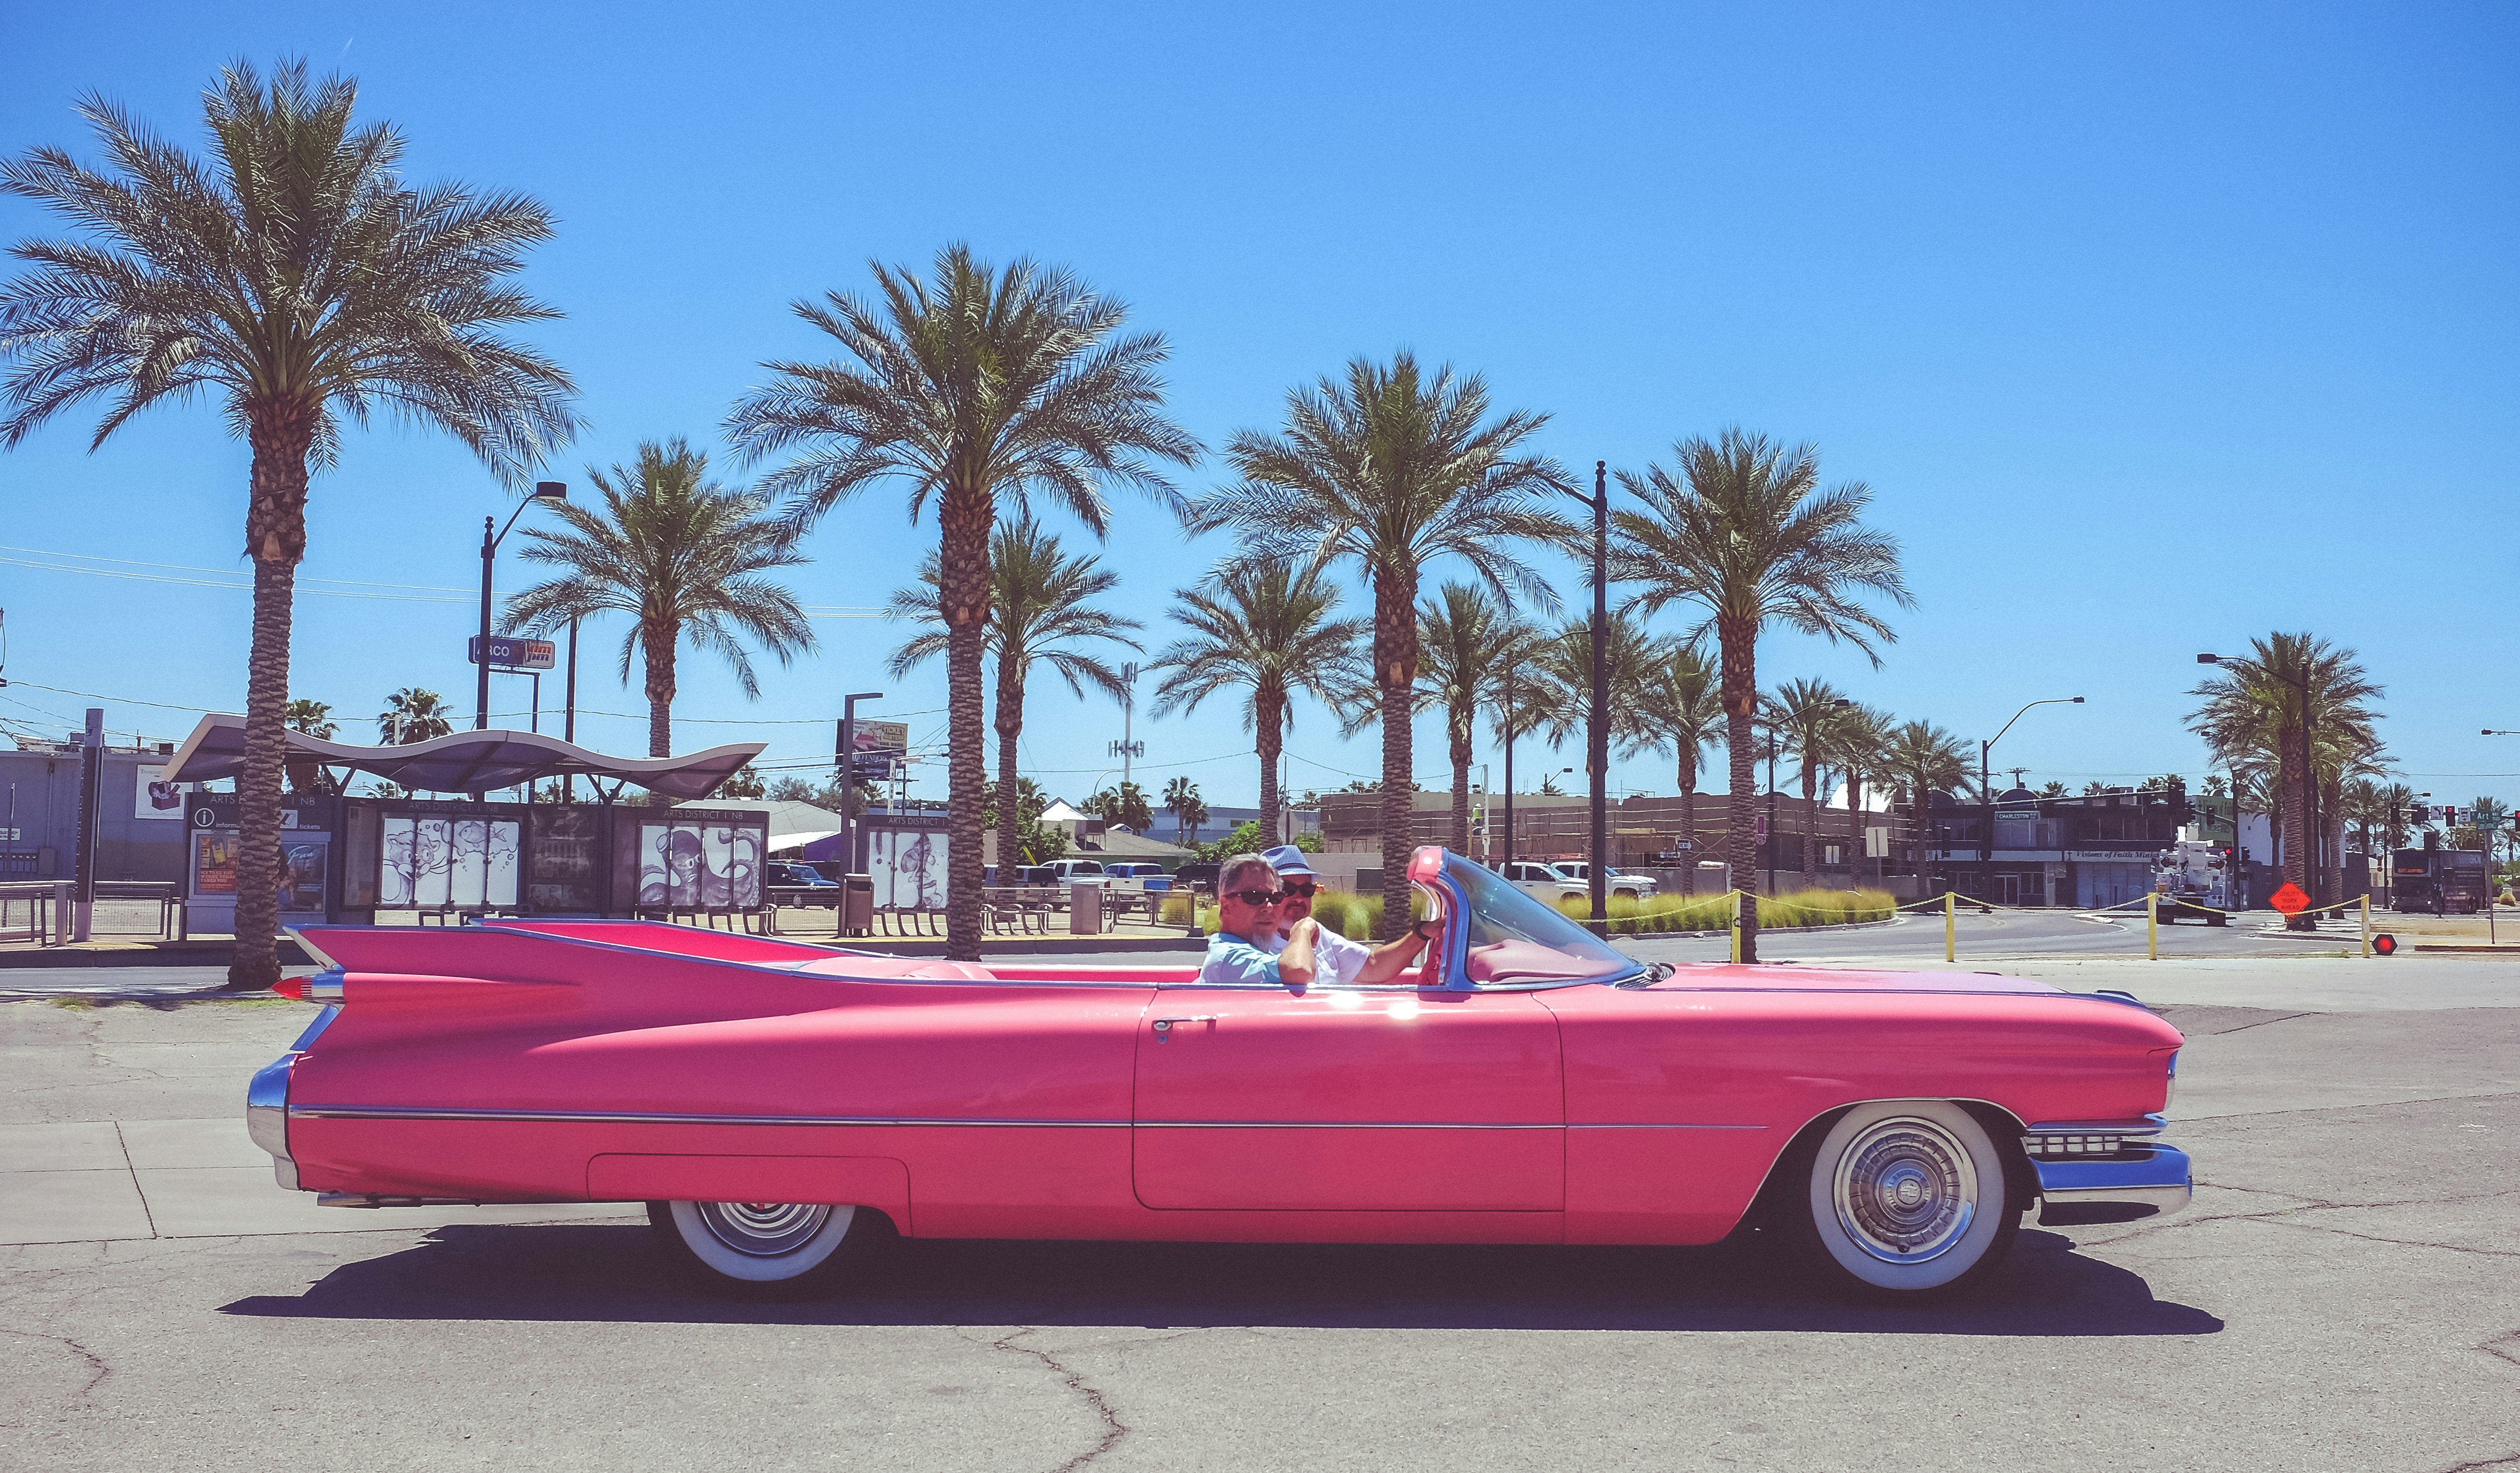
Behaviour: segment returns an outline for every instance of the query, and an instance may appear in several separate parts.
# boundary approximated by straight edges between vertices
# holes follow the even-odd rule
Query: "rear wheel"
[[[2017,1233],[2021,1217],[2007,1190],[2005,1157],[1984,1126],[1964,1108],[1948,1100],[1875,1101],[1852,1108],[1825,1133],[1810,1158],[1799,1223],[1812,1258],[1848,1287],[1904,1298],[1951,1293],[1981,1279],[2002,1263]]]
[[[683,1266],[715,1290],[748,1296],[816,1292],[837,1287],[890,1235],[890,1225],[878,1211],[843,1205],[726,1202],[652,1201],[648,1204],[650,1223]]]

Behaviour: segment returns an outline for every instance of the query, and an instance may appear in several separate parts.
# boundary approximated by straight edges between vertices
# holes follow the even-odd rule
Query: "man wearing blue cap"
[[[1291,844],[1268,849],[1262,856],[1278,875],[1281,895],[1278,935],[1260,944],[1267,950],[1282,949],[1300,923],[1311,940],[1317,984],[1337,987],[1367,985],[1390,981],[1415,961],[1423,951],[1432,922],[1421,922],[1395,940],[1371,949],[1319,924],[1311,915],[1319,879],[1303,851]]]

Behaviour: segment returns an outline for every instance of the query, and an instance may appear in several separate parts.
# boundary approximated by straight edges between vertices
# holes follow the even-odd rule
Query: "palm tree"
[[[644,692],[649,704],[649,756],[671,754],[671,706],[676,693],[679,645],[687,637],[697,649],[722,655],[747,698],[758,698],[758,681],[744,643],[755,643],[785,665],[815,644],[812,628],[790,591],[758,575],[805,561],[784,520],[771,514],[768,494],[725,488],[707,479],[707,459],[679,438],[640,444],[634,466],[588,469],[589,480],[604,499],[601,509],[573,502],[554,504],[562,529],[527,529],[524,559],[564,568],[563,574],[509,599],[504,628],[536,635],[608,612],[629,615],[618,667],[626,685],[635,654],[644,656]]]
[[[1912,872],[1920,879],[1924,876],[1931,793],[1955,788],[1965,782],[1971,760],[1965,743],[1943,727],[1923,720],[1911,720],[1889,734],[1882,759],[1884,773],[1906,791],[1909,799],[1912,846]]]
[[[1651,673],[1644,690],[1643,714],[1650,732],[1676,752],[1677,764],[1676,781],[1683,801],[1683,837],[1689,862],[1684,873],[1684,893],[1694,895],[1696,828],[1694,807],[1702,758],[1709,747],[1724,741],[1726,722],[1714,674],[1695,646],[1674,641],[1666,657]]]
[[[1357,650],[1369,628],[1365,620],[1334,618],[1341,595],[1317,572],[1298,572],[1288,562],[1222,566],[1198,587],[1177,591],[1170,617],[1190,630],[1189,636],[1163,648],[1147,668],[1163,673],[1152,714],[1190,713],[1208,697],[1230,689],[1244,689],[1243,727],[1255,734],[1259,761],[1260,831],[1264,848],[1281,843],[1278,767],[1285,733],[1292,728],[1292,696],[1306,692],[1337,711],[1353,708],[1370,687]]]
[[[1888,776],[1887,756],[1893,718],[1887,712],[1859,705],[1840,712],[1831,734],[1828,748],[1832,762],[1846,780],[1849,814],[1849,845],[1847,853],[1850,885],[1857,876],[1856,859],[1864,853],[1867,832],[1866,790],[1870,780]]]
[[[1290,392],[1281,432],[1239,431],[1225,452],[1241,482],[1201,502],[1192,522],[1202,530],[1232,525],[1240,534],[1248,560],[1298,558],[1309,571],[1351,559],[1371,584],[1373,600],[1372,674],[1382,720],[1381,868],[1385,939],[1407,927],[1410,890],[1407,870],[1414,834],[1413,734],[1419,657],[1417,606],[1421,573],[1430,562],[1456,557],[1500,596],[1516,590],[1537,607],[1553,608],[1555,595],[1514,553],[1523,541],[1564,546],[1574,533],[1570,521],[1533,497],[1570,484],[1557,463],[1523,448],[1548,418],[1518,410],[1488,421],[1489,389],[1477,375],[1458,379],[1448,366],[1423,375],[1414,355],[1402,351],[1386,366],[1362,357],[1352,361],[1342,381],[1328,378]]]
[[[1453,847],[1457,853],[1470,853],[1469,773],[1480,706],[1498,698],[1504,679],[1529,653],[1536,631],[1481,586],[1449,581],[1418,608],[1419,679],[1423,701],[1442,712],[1452,772]]]
[[[2310,634],[2277,632],[2252,642],[2252,654],[2223,659],[2216,674],[2189,691],[2204,702],[2188,716],[2189,729],[2204,737],[2219,764],[2273,768],[2284,878],[2315,898],[2328,888],[2316,853],[2323,841],[2312,823],[2311,808],[2331,771],[2342,780],[2347,769],[2371,763],[2377,748],[2366,700],[2381,694],[2353,654]]]
[[[407,687],[394,692],[386,697],[384,709],[377,718],[382,745],[411,744],[449,735],[452,729],[443,697],[436,692],[414,687]]]
[[[1868,592],[1906,607],[1912,603],[1901,572],[1897,541],[1860,521],[1872,493],[1859,481],[1821,490],[1816,451],[1810,445],[1787,448],[1734,427],[1712,442],[1696,436],[1676,444],[1678,474],[1652,464],[1642,477],[1622,470],[1620,483],[1645,506],[1614,513],[1618,537],[1611,577],[1641,585],[1630,604],[1648,612],[1678,602],[1700,604],[1708,615],[1687,638],[1696,644],[1711,630],[1721,647],[1721,685],[1731,759],[1729,855],[1740,893],[1738,915],[1744,960],[1755,960],[1757,917],[1751,875],[1756,857],[1753,804],[1752,724],[1757,711],[1756,642],[1771,623],[1853,645],[1878,666],[1877,645],[1895,638],[1887,623],[1857,601]]]
[[[1649,690],[1671,656],[1675,642],[1648,635],[1641,621],[1624,612],[1614,612],[1605,629],[1604,659],[1612,745],[1622,757],[1654,744],[1660,734],[1646,709]],[[1543,709],[1526,729],[1545,735],[1552,749],[1586,735],[1593,669],[1590,620],[1571,620],[1550,636],[1535,642],[1527,658],[1535,696]]]
[[[1163,793],[1162,806],[1177,818],[1176,845],[1195,843],[1198,829],[1209,814],[1195,781],[1186,776],[1176,776],[1168,781]]]
[[[1109,592],[1119,580],[1093,557],[1064,557],[1058,539],[1025,514],[995,529],[991,539],[989,606],[983,636],[984,651],[995,658],[998,676],[994,718],[1002,791],[1014,789],[1029,675],[1037,663],[1047,664],[1080,699],[1088,683],[1118,700],[1127,692],[1123,674],[1102,659],[1072,647],[1086,641],[1105,641],[1133,650],[1141,648],[1128,633],[1144,628],[1141,622],[1092,606],[1090,601]],[[930,553],[922,563],[919,588],[897,591],[888,606],[891,616],[927,626],[894,652],[888,668],[897,677],[941,652],[950,655],[951,633],[942,612],[940,557]],[[1011,838],[1001,829],[1001,850]]]
[[[344,78],[311,82],[303,62],[286,62],[266,80],[247,64],[229,66],[202,97],[211,154],[199,158],[157,136],[118,107],[91,94],[77,105],[112,163],[96,171],[48,147],[0,162],[0,190],[46,204],[84,239],[22,241],[12,252],[30,267],[0,288],[0,448],[14,448],[54,415],[97,395],[112,397],[91,442],[98,445],[146,408],[209,390],[253,450],[244,550],[254,567],[231,987],[259,988],[275,982],[281,806],[294,571],[304,553],[309,473],[337,462],[342,417],[363,427],[376,408],[449,432],[507,483],[518,484],[574,430],[569,378],[549,359],[498,335],[502,327],[558,316],[513,287],[524,249],[551,236],[549,212],[523,195],[479,195],[461,184],[408,185],[396,174],[405,141],[390,125],[351,126],[356,85]]]
[[[1106,824],[1125,827],[1141,835],[1152,826],[1152,812],[1142,786],[1133,781],[1125,781],[1113,788],[1106,788],[1093,794],[1080,806],[1082,810],[1103,820]]]
[[[1808,889],[1817,883],[1819,799],[1825,796],[1821,780],[1823,769],[1836,760],[1840,729],[1854,703],[1822,680],[1797,679],[1780,686],[1773,698],[1774,729],[1784,749],[1797,758],[1802,794],[1803,820],[1800,853],[1803,885]]]
[[[285,703],[284,720],[288,729],[320,739],[331,739],[338,728],[331,719],[330,704],[307,698],[293,698]]]
[[[939,613],[947,628],[949,727],[948,956],[977,960],[981,936],[980,816],[984,779],[981,675],[990,593],[990,548],[1001,497],[1025,512],[1032,494],[1047,495],[1102,536],[1107,526],[1106,485],[1135,485],[1180,505],[1155,463],[1191,464],[1199,443],[1162,416],[1158,369],[1169,353],[1160,335],[1119,335],[1127,308],[1067,273],[1019,259],[999,272],[955,244],[938,252],[932,282],[873,262],[880,304],[839,292],[793,304],[796,314],[839,342],[848,359],[822,363],[771,362],[774,382],[741,399],[728,419],[732,438],[749,458],[797,451],[764,485],[789,498],[790,522],[803,529],[881,478],[907,479],[914,518],[933,497],[939,532]]]

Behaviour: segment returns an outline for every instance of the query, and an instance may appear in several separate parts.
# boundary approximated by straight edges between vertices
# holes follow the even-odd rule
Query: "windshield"
[[[1468,934],[1465,958],[1469,980],[1476,985],[1607,979],[1636,972],[1642,964],[1609,947],[1580,925],[1486,868],[1448,852],[1443,859],[1445,874],[1461,888],[1468,904]]]

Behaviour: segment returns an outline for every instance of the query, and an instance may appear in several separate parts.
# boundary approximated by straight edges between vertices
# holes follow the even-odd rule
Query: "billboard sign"
[[[860,720],[853,725],[852,737],[854,750],[851,765],[853,775],[861,780],[889,778],[907,755],[908,726],[902,722]]]
[[[492,668],[530,671],[548,671],[557,667],[557,647],[554,641],[493,636],[487,642],[488,663]],[[468,638],[468,661],[476,664],[486,663],[483,657],[484,641],[477,636]]]

